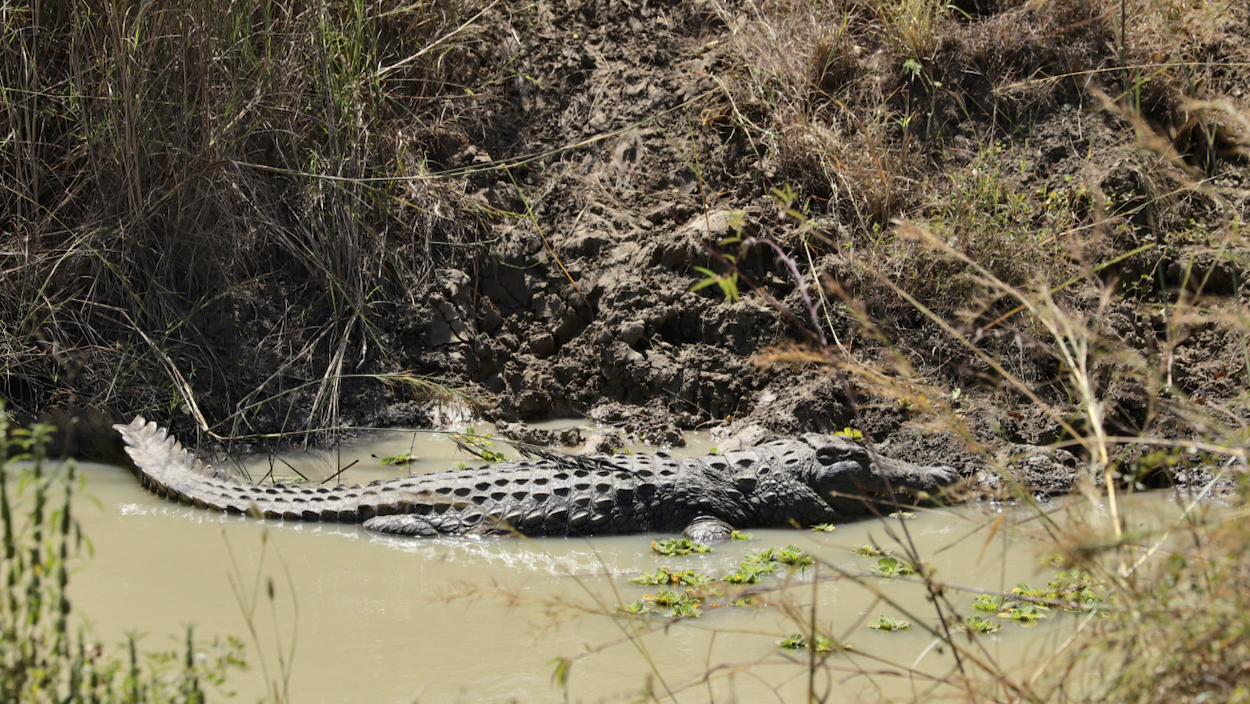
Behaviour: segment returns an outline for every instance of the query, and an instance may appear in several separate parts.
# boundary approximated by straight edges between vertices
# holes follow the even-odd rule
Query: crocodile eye
[[[818,462],[824,466],[830,466],[843,459],[845,453],[830,447],[824,447],[817,450],[816,455]]]

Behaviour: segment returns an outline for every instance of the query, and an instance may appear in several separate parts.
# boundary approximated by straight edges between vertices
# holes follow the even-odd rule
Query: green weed
[[[836,432],[834,435],[852,440],[856,442],[863,442],[864,438],[863,432],[857,429],[849,427],[847,427],[842,430]]]
[[[777,642],[778,647],[789,650],[810,650],[817,653],[828,653],[838,651],[851,651],[855,649],[849,642],[843,641],[837,644],[830,638],[818,635],[811,642],[798,632]]]
[[[671,585],[697,587],[709,585],[713,580],[712,576],[689,570],[675,570],[665,567],[660,567],[655,572],[642,574],[629,580],[633,583],[645,586]]]
[[[995,622],[989,621],[979,616],[968,616],[964,623],[967,630],[981,634],[992,634],[1001,631],[1001,625]]]
[[[380,466],[402,466],[420,461],[418,457],[409,453],[400,453],[402,454],[377,458]]]
[[[497,463],[507,460],[506,455],[494,449],[494,441],[491,433],[479,434],[470,426],[465,433],[452,434],[451,439],[463,450],[488,463]]]
[[[246,669],[242,643],[236,639],[216,640],[207,645],[195,641],[192,627],[187,627],[182,651],[140,655],[136,636],[130,635],[121,656],[87,641],[82,631],[71,626],[72,608],[66,593],[85,539],[72,511],[72,497],[84,488],[72,462],[56,468],[47,464],[44,449],[54,428],[41,424],[28,428],[10,428],[6,413],[0,408],[0,529],[4,553],[0,554],[0,686],[0,699],[6,702],[128,704],[204,704],[212,692],[220,690],[231,671]]]
[[[885,615],[881,615],[877,620],[868,623],[868,628],[884,632],[903,631],[911,629],[912,624],[905,620],[892,617]]]
[[[664,557],[682,556],[694,554],[703,554],[711,552],[712,548],[701,543],[697,543],[685,538],[653,540],[650,546],[654,552]]]
[[[905,561],[889,556],[880,557],[876,565],[869,570],[873,575],[888,578],[906,576],[914,576],[918,573],[915,567]]]

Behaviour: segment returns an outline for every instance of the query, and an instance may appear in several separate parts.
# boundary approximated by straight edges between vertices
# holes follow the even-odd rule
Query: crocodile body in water
[[[920,499],[929,498],[959,478],[950,467],[927,467],[881,457],[874,463],[862,446],[841,437],[810,434],[721,455],[684,459],[658,454],[575,456],[548,454],[541,458],[399,478],[365,485],[328,487],[245,483],[199,461],[161,428],[138,417],[131,423],[115,425],[146,488],[178,502],[223,511],[291,520],[357,523],[372,532],[410,536],[523,534],[537,537],[681,531],[700,542],[716,542],[736,529],[833,523],[867,513],[868,501],[889,505],[882,497],[890,491]]]

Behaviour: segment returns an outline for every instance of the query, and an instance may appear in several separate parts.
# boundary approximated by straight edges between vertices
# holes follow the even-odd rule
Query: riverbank
[[[0,390],[11,408],[31,414],[72,403],[154,418],[197,445],[327,441],[326,428],[432,425],[431,402],[452,397],[501,422],[581,415],[665,446],[693,427],[781,434],[855,427],[886,453],[974,472],[1115,473],[1148,487],[1192,479],[1176,469],[1238,459],[1248,409],[1243,224],[1247,214],[1247,63],[1250,11],[1237,3],[827,2],[820,5],[576,0],[569,3],[345,6],[271,2],[244,9],[186,0],[141,13],[79,3],[5,9],[3,67],[9,132],[0,155],[10,184],[1,194],[5,363]]]

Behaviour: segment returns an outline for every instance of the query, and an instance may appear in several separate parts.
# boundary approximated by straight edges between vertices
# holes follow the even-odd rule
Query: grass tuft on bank
[[[431,173],[443,168],[428,132],[444,109],[481,83],[499,79],[466,45],[474,38],[474,18],[487,7],[471,3],[307,2],[297,0],[225,5],[197,0],[7,3],[0,10],[0,91],[5,137],[0,140],[0,260],[3,264],[0,394],[27,417],[72,398],[78,403],[129,410],[162,407],[196,418],[197,430],[239,434],[254,428],[328,426],[344,384],[343,376],[367,349],[383,347],[373,327],[378,308],[430,276],[442,252],[459,250],[473,236],[481,213]],[[289,419],[288,393],[302,399],[305,414]]]

